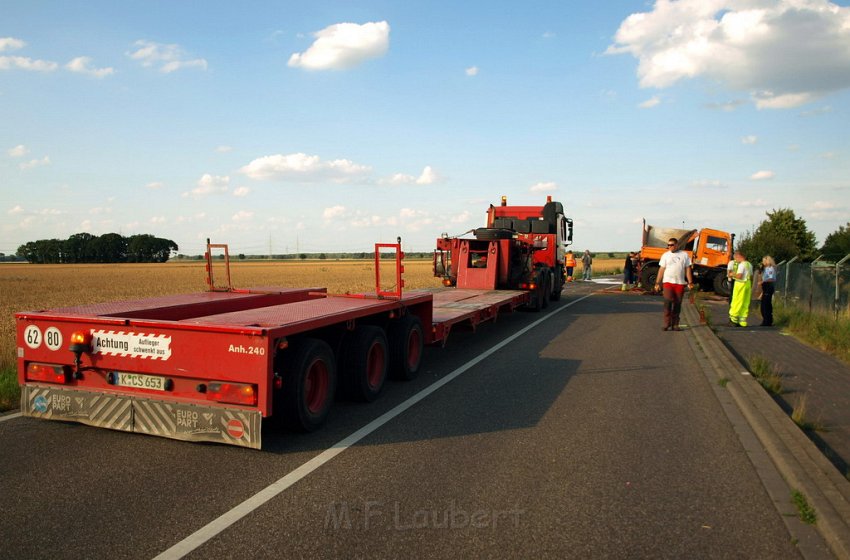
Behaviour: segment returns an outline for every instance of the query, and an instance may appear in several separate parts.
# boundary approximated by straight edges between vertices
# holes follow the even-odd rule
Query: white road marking
[[[549,313],[497,344],[374,420],[257,493],[158,555],[153,560],[174,560],[182,558],[218,535],[229,527],[319,468],[330,461],[335,457],[414,405],[421,401],[477,364],[554,315],[589,297],[594,294],[588,294]]]
[[[21,413],[19,412],[17,413],[9,414],[0,416],[0,422],[2,422],[16,418],[21,417]]]

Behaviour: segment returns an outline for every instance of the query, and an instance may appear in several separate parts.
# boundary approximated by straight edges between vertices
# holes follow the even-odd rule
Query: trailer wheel
[[[381,328],[369,325],[356,327],[344,340],[341,356],[341,372],[340,379],[346,395],[356,400],[370,402],[378,398],[383,388],[387,375],[389,357],[387,337]]]
[[[713,281],[713,291],[718,295],[724,297],[728,297],[732,291],[731,287],[731,283],[725,274],[719,273],[714,276]]]
[[[642,269],[641,274],[641,282],[644,290],[653,291],[657,278],[659,269],[658,266],[652,265],[647,265]]]
[[[306,338],[294,342],[292,347],[283,354],[281,364],[283,375],[283,386],[276,394],[273,418],[278,417],[280,422],[288,428],[307,432],[314,431],[324,424],[332,404],[337,380],[333,351],[327,343],[318,339]]]
[[[394,378],[404,380],[412,380],[418,375],[422,358],[424,345],[424,335],[421,320],[416,315],[408,314],[397,320],[391,322],[388,327],[388,336],[390,352],[390,375]]]

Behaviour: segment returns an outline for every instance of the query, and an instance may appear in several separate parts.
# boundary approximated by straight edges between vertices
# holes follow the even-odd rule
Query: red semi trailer
[[[531,289],[461,289],[403,292],[403,254],[398,244],[375,244],[376,293],[335,295],[320,287],[235,289],[230,286],[227,246],[209,245],[207,255],[209,292],[17,313],[17,360],[23,415],[192,441],[210,441],[260,449],[263,420],[309,432],[323,425],[338,389],[353,399],[369,401],[378,397],[388,376],[411,380],[418,373],[425,344],[444,344],[454,326],[472,326],[533,303]],[[383,290],[380,276],[382,251],[395,253],[395,289]],[[212,249],[223,248],[227,278],[224,288],[215,286]]]

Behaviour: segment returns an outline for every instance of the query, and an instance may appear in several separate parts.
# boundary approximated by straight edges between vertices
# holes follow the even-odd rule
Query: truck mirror
[[[568,227],[568,231],[567,240],[571,242],[573,239],[573,220],[570,218],[566,218],[566,222]]]

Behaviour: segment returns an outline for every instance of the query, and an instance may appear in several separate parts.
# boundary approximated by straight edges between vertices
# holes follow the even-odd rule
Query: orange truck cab
[[[704,290],[713,291],[719,295],[726,296],[730,294],[730,285],[726,275],[726,267],[733,257],[733,247],[734,235],[724,231],[710,228],[694,229],[663,228],[646,224],[644,219],[643,226],[642,248],[640,255],[640,279],[644,288],[651,287],[655,284],[659,267],[659,260],[667,249],[667,241],[671,238],[678,238],[678,248],[688,253],[693,264],[694,281]]]

